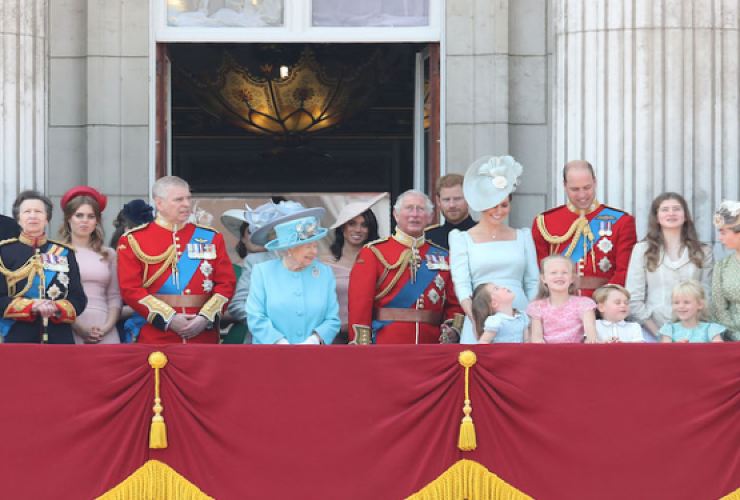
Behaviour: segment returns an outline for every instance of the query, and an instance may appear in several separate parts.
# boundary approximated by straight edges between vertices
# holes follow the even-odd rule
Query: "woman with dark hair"
[[[0,332],[6,342],[47,343],[74,344],[71,325],[85,308],[87,301],[82,286],[74,250],[70,246],[46,239],[46,230],[52,214],[52,204],[48,198],[35,191],[23,191],[13,203],[13,214],[21,229],[21,236],[0,242]]]
[[[523,166],[510,156],[484,156],[472,163],[466,171],[463,184],[464,196],[469,207],[480,213],[480,221],[468,231],[452,230],[449,235],[450,255],[450,267],[456,295],[466,316],[460,338],[461,345],[478,343],[482,332],[476,331],[472,305],[473,292],[481,283],[495,283],[512,291],[514,295],[513,307],[519,311],[525,311],[537,292],[539,277],[535,246],[529,228],[514,228],[508,225],[508,217],[512,208],[511,200],[523,171]]]
[[[631,295],[630,310],[632,318],[642,326],[653,338],[645,338],[654,341],[661,326],[672,319],[672,289],[680,282],[692,279],[701,282],[709,296],[713,260],[711,248],[699,241],[686,201],[680,194],[673,192],[666,192],[657,196],[652,202],[649,215],[647,236],[637,243],[633,249],[628,269],[625,286]]]
[[[340,344],[346,344],[348,339],[348,299],[349,275],[359,252],[365,244],[378,239],[378,223],[371,207],[386,195],[384,193],[367,200],[351,202],[343,206],[335,222],[331,227],[334,231],[334,242],[329,246],[333,258],[327,259],[326,263],[332,268],[336,282],[336,289],[339,305],[339,315],[341,323],[341,329],[334,342]]]
[[[127,231],[133,228],[154,221],[153,207],[141,199],[134,199],[125,204],[119,212],[115,220],[113,221],[114,231],[110,239],[110,247],[114,248],[117,246],[121,236]]]
[[[86,186],[78,186],[67,191],[60,201],[64,216],[64,221],[59,233],[64,243],[74,246],[79,267],[83,288],[88,299],[88,303],[84,313],[80,315],[72,326],[76,344],[121,343],[116,323],[119,318],[122,304],[118,284],[116,265],[116,253],[110,248],[104,246],[104,235],[101,224],[101,215],[107,204],[107,198],[92,187]]]
[[[134,199],[123,205],[113,222],[114,231],[110,239],[110,248],[116,248],[122,235],[127,231],[134,228],[154,221],[153,207],[141,199]],[[134,315],[133,309],[129,306],[124,304],[121,310],[120,318],[116,326],[119,333],[119,338],[122,343],[130,343],[144,322],[144,319],[138,315]]]

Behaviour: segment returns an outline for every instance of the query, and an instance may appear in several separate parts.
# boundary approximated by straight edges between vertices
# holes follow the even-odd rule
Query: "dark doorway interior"
[[[415,55],[422,47],[412,44],[171,44],[167,46],[171,67],[171,104],[172,172],[188,180],[195,193],[348,192],[389,191],[394,196],[413,185],[413,130]]]

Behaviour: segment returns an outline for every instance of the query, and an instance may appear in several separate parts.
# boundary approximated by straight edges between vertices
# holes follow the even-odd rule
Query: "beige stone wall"
[[[594,163],[599,181],[599,197],[606,202],[633,212],[636,216],[639,237],[645,234],[650,203],[662,191],[677,191],[688,200],[701,239],[712,242],[717,237],[711,221],[713,212],[724,198],[737,199],[740,194],[740,69],[738,65],[740,50],[740,2],[736,0],[657,0],[646,2],[614,0],[554,0],[553,16],[555,25],[554,92],[554,168],[570,159],[585,158]],[[562,199],[562,189],[558,189],[557,196]]]
[[[10,215],[12,204],[18,192],[25,189],[35,189],[44,190],[45,184],[44,172],[45,168],[46,126],[47,58],[46,52],[47,20],[46,2],[42,0],[1,0],[0,5],[0,212]]]
[[[135,197],[147,197],[149,173],[149,58],[149,6],[147,0],[49,0],[49,90],[47,191],[56,202],[69,187],[84,183],[96,187],[109,196],[109,207],[104,214],[106,231],[110,230],[110,223],[124,202]]]
[[[535,214],[549,205],[551,176],[550,167],[551,148],[547,73],[548,57],[548,3],[541,0],[456,0],[447,2],[445,34],[446,46],[446,172],[463,173],[471,162],[483,155],[512,155],[525,167],[522,182],[515,195],[510,223],[516,227],[529,226]]]

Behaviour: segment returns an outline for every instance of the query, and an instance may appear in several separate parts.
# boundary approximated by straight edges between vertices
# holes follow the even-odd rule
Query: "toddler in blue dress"
[[[700,283],[694,280],[687,280],[676,285],[672,291],[672,305],[673,315],[678,321],[671,323],[666,323],[660,328],[661,342],[666,343],[676,342],[689,343],[722,342],[721,334],[725,331],[725,327],[719,324],[701,321],[705,308],[706,301],[704,289]]]
[[[513,308],[513,303],[515,299],[515,293],[508,288],[492,283],[486,283],[478,286],[473,293],[472,304],[472,309],[477,331],[482,332],[478,341],[482,344],[499,343],[524,343],[529,322],[528,316]]]

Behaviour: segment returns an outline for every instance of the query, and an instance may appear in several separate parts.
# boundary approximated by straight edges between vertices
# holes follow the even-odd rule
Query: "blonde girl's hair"
[[[71,199],[64,208],[63,213],[64,220],[59,232],[61,239],[66,243],[71,243],[71,229],[69,221],[76,211],[83,205],[89,205],[95,214],[96,224],[95,230],[90,234],[90,248],[101,256],[102,261],[109,258],[108,251],[103,248],[104,242],[104,234],[101,221],[101,212],[97,201],[92,197],[84,195],[80,195]]]
[[[607,284],[600,287],[593,292],[592,299],[598,304],[602,304],[606,301],[608,297],[610,292],[614,290],[621,293],[629,300],[631,296],[630,292],[622,286],[617,284]]]
[[[672,290],[672,298],[679,296],[686,296],[691,297],[698,301],[702,302],[704,305],[699,315],[699,319],[706,319],[707,310],[706,305],[706,294],[701,283],[695,280],[685,280],[675,285]],[[673,321],[677,321],[678,318],[674,315]]]
[[[550,256],[543,258],[540,263],[540,270],[541,270],[537,296],[536,295],[536,300],[547,298],[550,296],[550,292],[543,280],[545,268],[548,263],[557,261],[561,261],[568,264],[570,267],[573,281],[569,287],[568,290],[569,295],[576,295],[575,276],[575,268],[570,258],[560,255],[550,255]]]
[[[477,286],[473,292],[471,309],[475,323],[476,330],[480,335],[484,330],[484,324],[487,317],[495,313],[495,312],[491,306],[491,294],[489,288],[490,283],[484,283]]]

